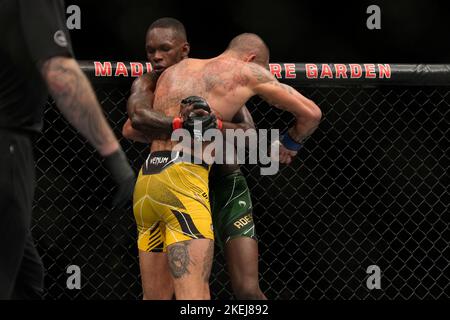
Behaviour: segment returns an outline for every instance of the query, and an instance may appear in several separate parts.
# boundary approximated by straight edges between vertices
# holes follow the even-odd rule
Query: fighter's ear
[[[187,42],[185,42],[182,47],[182,58],[187,58],[189,56],[190,50],[190,44]]]
[[[256,58],[256,54],[252,54],[254,53],[250,54],[246,57],[246,62],[254,62],[254,61]]]

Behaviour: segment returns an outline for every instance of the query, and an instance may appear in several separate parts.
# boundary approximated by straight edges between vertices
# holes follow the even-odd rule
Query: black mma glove
[[[215,116],[215,115],[211,113],[211,109],[209,105],[206,100],[200,97],[196,96],[191,96],[186,98],[181,101],[181,108],[190,111],[188,116],[185,115],[184,118],[178,117],[174,118],[172,124],[173,130],[181,128],[186,129],[191,135],[194,139],[202,141],[204,133],[209,129],[222,129],[222,121]],[[206,111],[199,113],[195,112],[195,110],[201,110]],[[201,127],[201,131],[197,129]]]

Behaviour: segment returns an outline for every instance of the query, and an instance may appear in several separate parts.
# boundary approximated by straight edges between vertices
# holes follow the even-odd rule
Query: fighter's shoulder
[[[141,75],[137,80],[140,80],[141,82],[150,83],[156,83],[158,80],[158,75],[156,72],[152,71],[150,72],[148,72]]]
[[[167,70],[171,69],[172,70],[176,70],[186,68],[190,68],[202,63],[203,59],[190,58],[186,58],[184,59],[183,59],[177,63],[168,68]]]
[[[134,80],[132,86],[132,90],[135,91],[140,91],[149,90],[154,91],[158,78],[157,74],[154,72],[147,72],[149,73],[145,73]]]
[[[183,64],[196,63],[196,62],[208,60],[209,59],[205,59],[193,58],[189,57],[189,58],[182,59],[178,64]]]
[[[258,64],[251,62],[244,62],[242,66],[242,72],[244,72],[249,78],[249,79],[258,84],[263,83],[274,81],[276,81],[276,79],[272,73]]]

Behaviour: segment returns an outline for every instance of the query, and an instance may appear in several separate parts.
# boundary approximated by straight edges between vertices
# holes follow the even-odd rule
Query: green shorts
[[[210,200],[215,238],[216,243],[222,248],[226,242],[237,237],[249,237],[257,240],[252,213],[252,205],[250,193],[244,176],[239,171],[228,175],[210,180],[209,191],[210,189]]]

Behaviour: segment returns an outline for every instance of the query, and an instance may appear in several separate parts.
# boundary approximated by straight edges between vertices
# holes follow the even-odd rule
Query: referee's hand
[[[122,149],[119,149],[112,154],[106,157],[105,158],[105,165],[111,173],[112,178],[115,182],[117,184],[118,188],[113,198],[112,203],[114,207],[122,208],[126,206],[128,202],[132,197],[135,185],[136,178],[134,172],[130,166],[126,157]]]

